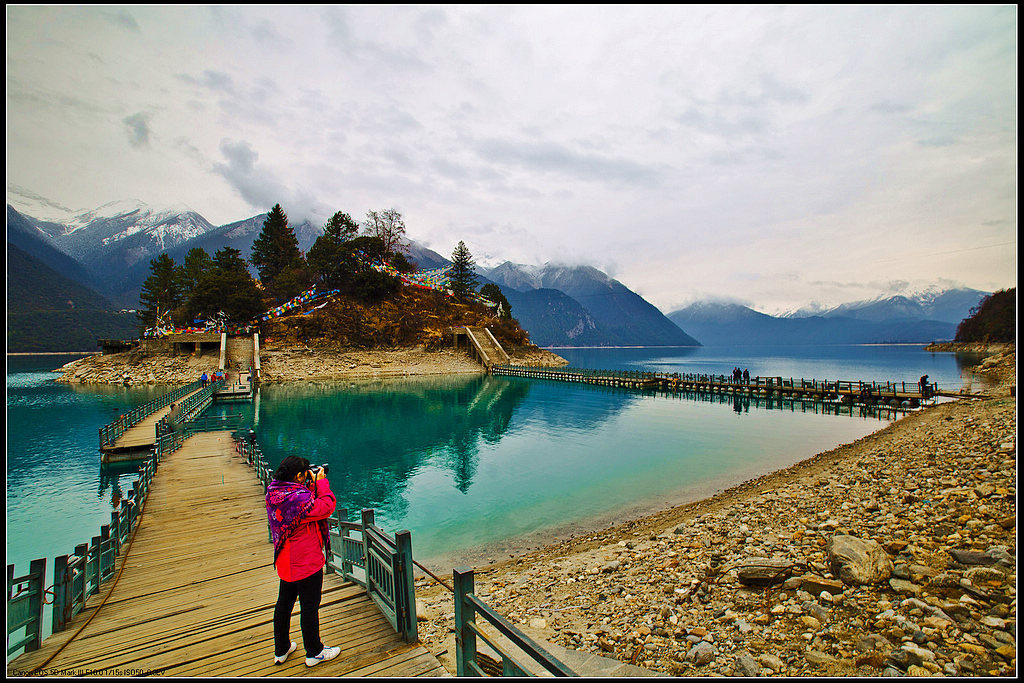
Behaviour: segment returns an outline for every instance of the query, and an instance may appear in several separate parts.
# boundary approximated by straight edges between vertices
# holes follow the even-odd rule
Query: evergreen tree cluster
[[[1007,343],[1015,341],[1016,308],[1015,288],[996,292],[984,298],[976,307],[971,309],[970,316],[962,321],[958,327],[955,342],[974,342]]]
[[[248,271],[247,264],[238,249],[223,247],[211,258],[202,248],[193,248],[186,255],[183,265],[177,266],[172,258],[164,253],[150,261],[151,274],[143,284],[140,296],[139,322],[143,330],[158,324],[187,325],[196,320],[220,319],[229,323],[247,323],[265,311],[263,295]]]
[[[413,272],[417,266],[406,257],[405,225],[401,214],[394,209],[369,212],[361,226],[349,214],[338,211],[328,221],[306,255],[301,252],[297,238],[282,207],[278,203],[268,212],[260,233],[254,241],[249,261],[259,274],[258,282],[251,277],[246,261],[237,249],[225,247],[211,257],[201,248],[190,249],[180,267],[166,252],[150,261],[150,275],[143,284],[140,299],[139,321],[143,329],[159,324],[188,325],[194,321],[215,319],[230,323],[247,323],[274,306],[289,300],[315,285],[321,291],[336,290],[365,302],[378,301],[394,294],[402,286],[399,278],[376,270],[370,264],[379,261],[387,262],[400,272]],[[472,255],[461,240],[452,255],[453,267],[449,279],[453,294],[465,300],[476,290],[477,280]],[[495,285],[488,285],[496,291],[488,297],[502,304],[505,317],[510,317],[508,302]]]

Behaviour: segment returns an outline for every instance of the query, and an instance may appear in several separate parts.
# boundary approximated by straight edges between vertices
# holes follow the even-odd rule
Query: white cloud
[[[217,224],[237,220],[281,203],[292,218],[321,221],[338,209],[360,217],[369,209],[395,206],[405,215],[410,234],[446,255],[461,238],[480,258],[521,262],[572,261],[615,269],[617,277],[665,310],[699,295],[749,302],[765,310],[836,296],[870,287],[894,279],[917,283],[947,278],[983,290],[1011,286],[1016,280],[1016,7],[1002,7],[423,6],[15,7],[8,8],[8,181],[61,205],[90,207],[131,195],[155,204],[188,203]]]

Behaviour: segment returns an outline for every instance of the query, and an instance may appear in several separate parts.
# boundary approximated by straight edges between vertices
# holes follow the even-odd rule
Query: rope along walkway
[[[339,657],[308,669],[304,664],[296,605],[292,621],[292,639],[301,644],[284,665],[273,665],[272,616],[279,582],[271,564],[272,549],[268,539],[262,486],[250,468],[242,463],[229,432],[212,432],[192,435],[179,450],[163,458],[129,554],[117,562],[123,572],[110,590],[95,596],[65,630],[47,639],[39,650],[20,656],[8,665],[8,675],[135,675],[252,677],[273,676],[445,676],[450,675],[423,646],[403,642],[362,588],[331,574],[325,576],[320,618],[323,642],[343,648]]]

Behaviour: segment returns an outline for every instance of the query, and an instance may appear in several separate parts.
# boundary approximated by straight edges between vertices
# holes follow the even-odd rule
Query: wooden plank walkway
[[[339,657],[311,668],[305,667],[297,602],[292,616],[292,638],[300,645],[283,666],[273,664],[273,612],[278,586],[267,529],[262,485],[237,453],[229,432],[209,432],[192,435],[178,451],[164,456],[130,548],[115,564],[115,576],[70,623],[69,628],[48,638],[39,650],[19,656],[8,665],[8,675],[58,675],[262,676],[446,676],[450,675],[420,643],[404,643],[361,587],[333,574],[326,575],[320,617],[323,642],[343,648]]]
[[[176,404],[172,404],[159,409],[128,429],[109,446],[102,450],[109,452],[140,450],[152,448],[156,441],[155,429],[157,423],[171,412],[173,405],[178,404],[203,389],[198,389],[187,396],[183,396]]]
[[[687,375],[656,373],[637,371],[617,371],[501,365],[496,365],[488,369],[494,375],[523,377],[636,389],[672,392],[723,393],[741,396],[778,396],[803,400],[838,400],[848,404],[900,406],[905,401],[915,408],[924,400],[937,394],[937,384],[931,383],[926,394],[916,382],[896,382],[826,381],[773,377],[754,377],[748,381],[736,382],[723,375]]]

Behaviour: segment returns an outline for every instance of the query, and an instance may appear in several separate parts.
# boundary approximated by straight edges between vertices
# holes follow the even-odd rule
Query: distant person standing
[[[749,384],[750,377],[748,369],[744,369],[742,375],[743,380],[744,384]]]
[[[922,398],[928,398],[928,392],[929,388],[928,383],[928,375],[926,374],[919,379],[919,389]]]
[[[203,372],[200,378],[201,384],[201,385],[205,387],[209,382],[209,378],[206,372]]]

